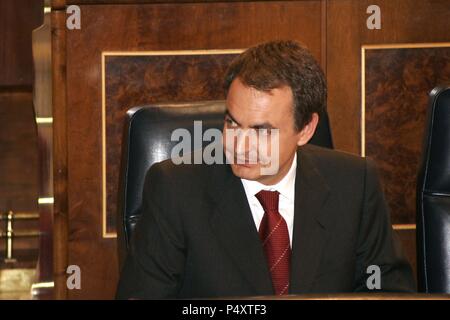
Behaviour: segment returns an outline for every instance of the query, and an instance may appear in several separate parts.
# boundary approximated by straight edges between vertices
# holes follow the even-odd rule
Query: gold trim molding
[[[171,50],[159,51],[103,51],[101,55],[101,59],[102,103],[102,113],[101,117],[102,125],[102,134],[101,132],[102,140],[102,179],[102,238],[117,238],[117,232],[108,232],[106,222],[106,208],[107,203],[106,194],[106,119],[106,94],[105,92],[106,88],[105,77],[106,57],[111,56],[166,56],[173,55],[171,56],[190,55],[207,55],[230,54],[237,54],[241,53],[246,49],[229,49],[217,50],[177,50],[169,51]]]
[[[52,124],[53,122],[53,117],[36,117],[36,123],[39,124]]]
[[[450,43],[446,42],[438,42],[434,43],[401,43],[395,44],[397,43],[391,44],[372,44],[362,45],[362,48],[366,49],[370,49],[374,50],[379,49],[411,49],[416,48],[420,49],[427,48],[432,48],[449,47]]]
[[[30,292],[32,296],[36,295],[39,293],[39,289],[43,289],[54,288],[54,282],[36,282],[38,283],[33,283],[31,286]]]
[[[416,230],[416,224],[393,224],[392,226],[394,230]]]
[[[49,197],[45,198],[38,198],[38,204],[54,204],[54,198],[52,197]]]

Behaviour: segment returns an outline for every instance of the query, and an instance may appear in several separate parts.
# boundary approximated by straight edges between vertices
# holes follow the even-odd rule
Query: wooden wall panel
[[[67,111],[67,173],[68,225],[67,264],[80,265],[82,272],[82,289],[63,292],[63,277],[58,279],[59,295],[66,295],[70,298],[112,298],[118,277],[115,239],[102,238],[102,187],[101,152],[102,148],[101,125],[101,51],[226,49],[245,48],[260,42],[272,39],[296,39],[306,44],[317,58],[325,57],[322,46],[323,37],[322,22],[323,7],[321,1],[300,1],[296,2],[269,2],[186,4],[110,5],[81,5],[81,30],[67,30],[65,39],[67,46],[66,55]],[[115,143],[120,142],[120,138],[113,136],[106,137]],[[56,263],[61,267],[64,257],[60,251],[60,261]],[[190,93],[189,99],[197,99],[199,95]],[[64,194],[58,193],[55,186],[55,196],[64,198]],[[183,93],[176,98],[187,99]],[[161,94],[158,99],[170,98]],[[63,161],[64,153],[58,156]]]
[[[66,272],[68,264],[68,173],[67,163],[68,161],[67,131],[67,114],[66,91],[67,87],[66,78],[66,15],[65,11],[51,11],[51,18],[52,56],[52,102],[53,126],[53,177],[54,205],[53,209],[54,237],[53,247],[54,259],[54,295],[56,299],[67,299]]]
[[[331,125],[336,148],[357,154],[361,154],[361,49],[363,45],[414,43],[450,42],[450,8],[448,0],[379,0],[375,2],[368,0],[327,0],[327,64],[328,102]],[[397,231],[407,255],[411,259],[415,257],[415,243],[411,234],[415,234],[415,224],[402,227]],[[381,30],[369,30],[366,25],[366,21],[369,16],[366,12],[368,5],[377,4],[381,10]],[[411,207],[414,212],[401,213],[398,217],[394,210],[392,218],[394,222],[411,222],[411,218],[402,218],[402,216],[413,217],[416,211]],[[386,189],[398,188],[398,184],[394,186],[387,186],[383,180]],[[415,258],[411,265],[416,265]]]
[[[384,185],[387,200],[391,209],[393,224],[415,224],[416,198],[416,181],[421,155],[428,103],[428,93],[436,86],[450,83],[450,41],[446,47],[416,48],[398,48],[394,47],[382,49],[369,47],[364,50],[363,56],[365,68],[364,99],[363,107],[365,112],[365,130],[364,141],[365,153],[377,162]]]
[[[384,44],[446,42],[450,42],[450,12],[448,0],[380,0],[375,2],[381,8],[381,18],[382,22],[380,30],[369,30],[366,25],[366,20],[369,16],[366,12],[367,7],[374,3],[369,0],[327,0],[327,60],[328,102],[334,140],[336,148],[360,155],[361,135],[360,129],[361,105],[361,46],[365,44]]]
[[[16,86],[14,87],[27,86],[31,92],[31,85],[33,81],[33,66],[31,48],[31,31],[42,23],[43,17],[43,0],[19,0],[9,1],[0,1],[0,77],[0,86]]]
[[[0,93],[0,176],[0,211],[4,211],[9,209],[21,211],[34,210],[37,208],[37,154],[37,146],[36,125],[34,122],[34,114],[32,104],[32,94],[28,92]]]
[[[25,212],[37,212],[38,184],[37,130],[34,117],[32,95],[33,69],[31,45],[31,31],[42,23],[43,15],[43,0],[29,1],[23,0],[15,1],[0,1],[0,213],[9,210]],[[15,238],[13,245],[13,256],[17,257],[18,263],[3,265],[3,259],[5,255],[5,239],[0,239],[0,268],[34,268],[37,257],[38,238]],[[12,227],[17,230],[37,229],[38,221],[16,221]],[[5,230],[4,221],[1,221],[0,230]]]
[[[51,68],[52,62],[51,49],[52,45],[51,32],[51,13],[45,12],[43,25],[33,31],[32,40],[35,79],[34,83],[33,100],[35,113],[37,121],[37,130],[39,145],[39,169],[40,173],[39,182],[39,198],[54,199],[53,188],[53,129],[52,106],[52,72]],[[44,299],[52,296],[54,288],[36,288],[44,284],[53,283],[54,279],[53,264],[53,209],[54,201],[47,201],[51,203],[39,203],[39,228],[41,232],[39,239],[39,255],[38,264],[36,270],[35,289],[33,291],[34,296],[39,299]]]
[[[36,212],[38,207],[37,199],[38,195],[38,161],[37,134],[32,102],[32,93],[26,91],[16,92],[0,92],[0,212],[11,210],[18,212]],[[14,243],[14,249],[20,260],[28,260],[26,267],[34,268],[33,261],[37,259],[36,251],[38,244],[38,238],[15,238]],[[38,225],[37,221],[16,221],[13,227],[18,230],[31,229],[37,229]],[[0,261],[5,257],[5,239],[0,239]],[[5,221],[1,220],[0,231],[6,230]],[[1,263],[0,267],[5,267]]]

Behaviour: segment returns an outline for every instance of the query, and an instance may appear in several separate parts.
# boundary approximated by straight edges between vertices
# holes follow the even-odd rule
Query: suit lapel
[[[210,194],[214,201],[214,210],[210,222],[215,234],[220,242],[254,290],[256,295],[268,295],[273,294],[271,280],[261,243],[252,216],[242,183],[232,172],[228,165],[222,165],[214,171],[211,177],[210,190]]]
[[[320,262],[321,254],[327,238],[327,228],[330,221],[325,210],[321,210],[329,195],[329,188],[325,181],[316,168],[312,160],[308,155],[307,146],[299,148],[297,156],[298,160],[295,187],[295,198],[294,221],[293,240],[291,262],[291,271],[290,292],[295,294],[306,292],[310,289],[311,285]]]
[[[252,216],[242,183],[232,172],[229,165],[218,165],[210,176],[209,193],[213,201],[213,212],[210,222],[216,236],[254,290],[256,295],[268,295],[273,294],[271,279],[262,247]],[[291,263],[290,292],[294,294],[308,292],[314,279],[327,238],[330,221],[327,210],[321,210],[326,202],[330,192],[328,185],[318,171],[313,161],[308,154],[307,146],[299,148],[297,156],[297,168],[295,190],[294,224]]]

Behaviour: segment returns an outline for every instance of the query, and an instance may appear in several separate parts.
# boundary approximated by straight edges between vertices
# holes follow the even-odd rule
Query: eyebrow
[[[256,124],[250,127],[250,128],[255,129],[274,129],[277,127],[274,127],[271,123],[267,122],[263,122],[265,123],[257,124]],[[238,125],[240,126],[239,122],[234,118],[228,110],[225,111],[225,116],[229,117],[230,119]]]
[[[228,108],[225,112],[225,116],[228,117],[234,122],[238,125],[240,126],[239,122],[234,118],[228,110]]]

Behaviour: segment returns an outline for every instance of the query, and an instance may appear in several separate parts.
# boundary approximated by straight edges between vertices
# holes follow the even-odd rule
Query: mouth
[[[235,160],[234,165],[242,167],[249,168],[253,167],[257,165],[257,163],[251,163],[250,160],[246,159],[245,160],[245,161],[241,159],[240,159],[236,161]]]

